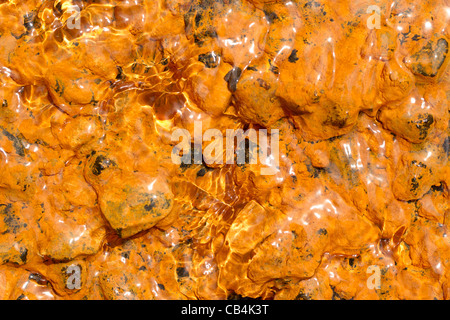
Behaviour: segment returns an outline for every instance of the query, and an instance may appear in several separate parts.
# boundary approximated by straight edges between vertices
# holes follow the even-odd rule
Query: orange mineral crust
[[[450,0],[119,0],[0,0],[0,299],[230,299],[249,298],[272,299],[450,299],[450,209],[449,196]],[[224,146],[223,155],[238,157],[227,146],[226,130],[249,129],[278,135],[279,163],[272,161],[276,144],[271,140],[266,162],[250,162],[250,148],[261,150],[260,140],[247,136],[244,164],[208,161],[222,156],[219,151],[207,157],[208,142],[199,143],[194,137],[211,129],[217,134],[211,141]],[[183,128],[191,159],[200,153],[200,162],[178,163],[172,158],[181,139],[172,136]],[[271,169],[272,174],[263,174],[263,169]]]

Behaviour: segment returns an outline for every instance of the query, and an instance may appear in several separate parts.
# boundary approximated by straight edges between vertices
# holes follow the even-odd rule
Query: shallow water
[[[448,52],[450,9],[449,1],[286,1],[244,0],[54,1],[0,1],[0,217],[0,299],[238,299],[242,297],[272,299],[449,299],[450,242],[447,233],[449,221],[449,121],[450,73]],[[259,135],[248,138],[248,145],[262,149],[261,135],[266,129],[279,140],[268,139],[267,160],[251,163],[248,149],[244,164],[211,163],[214,157],[226,159],[226,130],[255,129]],[[202,164],[175,164],[173,133],[181,128],[188,137],[187,147],[204,156]],[[206,157],[209,143],[194,140],[212,128],[224,145],[222,154]],[[272,174],[261,174],[268,168]]]

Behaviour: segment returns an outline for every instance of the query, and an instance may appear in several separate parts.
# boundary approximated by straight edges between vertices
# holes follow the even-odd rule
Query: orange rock
[[[377,1],[375,10],[367,1],[177,0],[92,1],[23,1],[0,1],[0,245],[0,299],[230,299],[243,298],[280,299],[450,299],[450,247],[448,232],[450,218],[449,111],[450,86],[448,1]],[[223,156],[235,159],[236,151],[205,155],[199,163],[174,164],[172,133],[182,128],[189,158],[210,149],[193,138],[200,120],[202,136],[211,128],[218,137],[214,142],[227,144],[226,130],[267,129],[268,134],[279,137],[279,161],[275,161],[276,143],[270,140],[266,162],[251,163],[252,150],[264,151],[260,140],[248,136],[245,163],[209,163]],[[262,174],[271,167],[273,174]]]

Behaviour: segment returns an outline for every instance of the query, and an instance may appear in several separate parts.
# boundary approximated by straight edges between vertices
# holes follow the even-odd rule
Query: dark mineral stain
[[[220,56],[214,52],[209,52],[211,53],[201,54],[199,55],[198,60],[199,61],[205,64],[206,68],[216,68],[219,64],[220,60]]]
[[[310,296],[309,295],[302,292],[300,292],[295,298],[294,300],[312,300]]]
[[[265,80],[258,78],[256,81],[259,83],[260,87],[264,88],[265,90],[269,90],[271,88],[270,84],[268,84]]]
[[[332,300],[345,300],[335,291],[335,287],[330,285],[330,287],[332,290]]]
[[[225,75],[224,80],[228,82],[228,87],[231,92],[235,92],[237,87],[237,84],[241,76],[242,72],[242,70],[238,67],[236,67],[231,70]]]
[[[352,267],[356,266],[355,265],[355,259],[354,258],[350,258],[349,261],[349,265]]]
[[[425,139],[428,135],[429,130],[431,126],[434,122],[434,117],[430,114],[419,114],[419,119],[415,122],[416,126],[419,130],[419,134],[421,139]]]
[[[121,66],[117,66],[118,73],[116,77],[116,80],[121,80],[125,79],[125,74],[124,76],[123,70]]]
[[[433,41],[429,41],[426,45],[413,55],[411,57],[414,62],[412,65],[412,71],[416,74],[422,75],[428,77],[435,77],[438,73],[442,66],[447,56],[448,52],[448,41],[442,38],[437,41],[434,50],[433,47]]]
[[[144,207],[145,210],[148,211],[152,211],[153,209],[156,205],[153,199],[150,199],[150,204],[146,204]]]
[[[264,12],[265,16],[267,20],[270,24],[274,23],[274,21],[279,20],[279,18],[277,14],[273,12],[265,11]]]
[[[181,267],[177,267],[176,271],[178,278],[190,277],[189,276],[189,272],[185,269],[187,268]]]
[[[24,16],[24,22],[23,24],[25,28],[29,31],[33,29],[37,29],[40,28],[41,24],[35,12],[30,12]]]
[[[416,177],[413,177],[411,180],[411,187],[410,191],[414,192],[419,186],[419,182],[418,182]]]
[[[95,160],[95,161],[92,167],[92,172],[95,176],[99,176],[102,172],[104,170],[112,166],[113,166],[117,165],[112,161],[108,159],[104,156],[103,155],[99,155]]]
[[[31,273],[29,276],[29,280],[32,280],[41,285],[46,285],[48,281],[40,274],[38,273]]]
[[[28,251],[26,248],[21,248],[20,253],[20,258],[23,263],[25,263],[27,261],[27,257]]]
[[[15,234],[18,233],[23,226],[20,222],[20,219],[17,217],[12,209],[12,205],[10,204],[0,204],[0,216],[3,216],[3,220],[7,228],[8,229],[2,233],[4,234],[11,233]]]
[[[200,169],[197,173],[197,176],[203,177],[206,173],[206,169],[204,168]]]
[[[298,50],[294,49],[293,50],[288,58],[288,60],[290,63],[294,63],[298,61],[300,59],[297,56],[297,54]]]
[[[271,66],[269,70],[276,75],[279,75],[279,68],[276,66]]]
[[[21,139],[20,139],[7,131],[6,129],[3,129],[3,133],[12,143],[13,141],[13,146],[15,149],[16,153],[20,156],[25,156],[25,150],[23,145]]]

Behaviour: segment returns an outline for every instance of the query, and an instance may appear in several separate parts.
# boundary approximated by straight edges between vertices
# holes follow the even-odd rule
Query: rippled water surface
[[[450,297],[450,243],[448,233],[450,215],[449,122],[450,74],[449,60],[450,1],[320,0],[315,1],[223,0],[68,1],[0,0],[0,299],[238,299],[243,297],[269,299],[446,299]],[[196,121],[201,123],[200,134],[212,128],[226,137],[226,130],[253,129],[279,132],[279,164],[270,155],[267,162],[236,164],[174,164],[172,133],[179,128],[195,137]],[[258,148],[258,140],[248,139],[248,145]],[[263,169],[271,168],[274,174],[261,175]],[[202,148],[192,140],[192,150]]]

